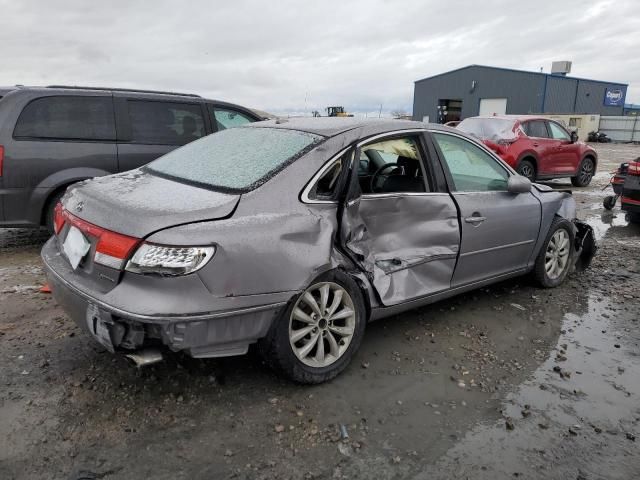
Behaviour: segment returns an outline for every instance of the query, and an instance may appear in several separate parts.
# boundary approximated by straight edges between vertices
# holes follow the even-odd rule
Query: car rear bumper
[[[106,302],[97,295],[86,292],[65,278],[70,268],[67,261],[57,252],[55,239],[51,238],[44,247],[42,256],[47,278],[54,297],[79,327],[110,351],[128,352],[155,345],[163,345],[173,351],[184,351],[191,356],[199,358],[246,354],[249,345],[266,335],[272,323],[286,303],[278,296],[276,301],[232,309],[213,310],[203,313],[182,315],[178,313],[150,315],[131,312]],[[185,304],[190,300],[185,297]]]

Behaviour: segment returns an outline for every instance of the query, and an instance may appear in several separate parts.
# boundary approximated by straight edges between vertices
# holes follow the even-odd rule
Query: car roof
[[[548,118],[538,115],[530,115],[505,114],[501,115],[490,115],[470,117],[467,118],[485,119],[489,119],[516,120],[520,121],[533,120],[549,120]]]
[[[457,130],[434,124],[427,124],[423,122],[405,120],[385,119],[358,119],[350,117],[296,117],[292,118],[283,118],[244,125],[243,128],[276,128],[301,131],[327,137],[332,137],[348,131],[360,128],[367,130],[367,133],[383,133],[409,129],[425,129],[451,131]]]
[[[129,88],[101,87],[73,86],[61,85],[39,86],[32,86],[17,85],[13,86],[0,86],[0,96],[18,90],[27,92],[31,91],[51,93],[61,91],[67,93],[100,92],[121,93],[139,97],[150,97],[154,96],[161,97],[178,97],[187,100],[199,102],[211,102],[223,105],[241,107],[246,110],[250,111],[255,115],[261,118],[268,118],[268,113],[259,111],[254,109],[226,101],[204,98],[197,94]]]

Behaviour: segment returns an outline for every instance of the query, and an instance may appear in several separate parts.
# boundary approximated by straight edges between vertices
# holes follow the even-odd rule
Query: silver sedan
[[[92,180],[72,187],[55,210],[55,234],[43,248],[42,255],[55,298],[86,331],[111,352],[124,353],[140,364],[158,362],[166,351],[181,351],[198,358],[244,354],[254,342],[270,365],[297,382],[318,383],[330,379],[346,368],[362,341],[367,322],[415,308],[501,280],[531,273],[542,287],[557,287],[575,266],[586,267],[595,251],[591,228],[576,219],[572,194],[529,183],[476,140],[452,128],[407,121],[359,121],[352,119],[295,119],[268,121],[221,131],[182,147],[137,170]]]

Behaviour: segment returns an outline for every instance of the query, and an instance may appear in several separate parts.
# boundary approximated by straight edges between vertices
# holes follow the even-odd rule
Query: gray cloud
[[[0,0],[0,84],[78,84],[177,90],[196,93],[273,111],[321,109],[328,105],[341,104],[354,111],[390,110],[397,109],[411,110],[414,80],[473,63],[530,70],[549,69],[552,60],[572,60],[574,76],[630,83],[627,101],[640,103],[640,61],[635,53],[640,46],[637,28],[640,16],[635,0],[604,1],[591,3],[576,0],[527,2],[487,1],[480,2],[370,1],[325,1],[321,2],[236,0],[232,2],[111,1],[113,2]]]

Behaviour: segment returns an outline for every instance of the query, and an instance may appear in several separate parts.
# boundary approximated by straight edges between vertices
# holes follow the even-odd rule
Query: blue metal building
[[[478,115],[505,114],[582,114],[623,115],[627,84],[579,78],[556,74],[524,71],[478,65],[471,65],[416,81],[414,89],[413,119],[442,123]]]

